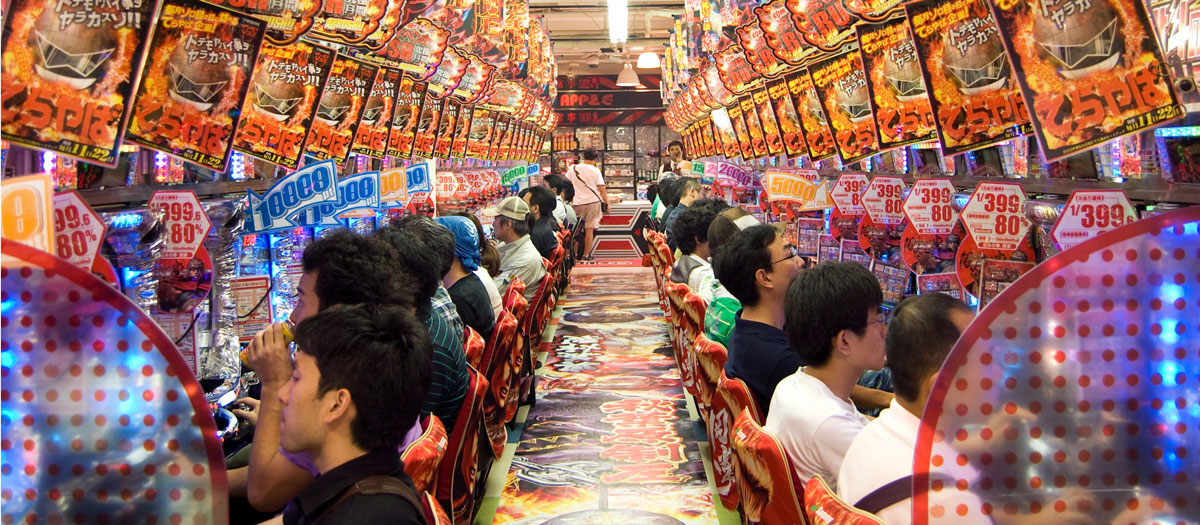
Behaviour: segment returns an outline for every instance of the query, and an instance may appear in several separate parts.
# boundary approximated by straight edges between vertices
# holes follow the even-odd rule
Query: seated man
[[[686,177],[677,182],[673,190],[678,193],[678,205],[674,207],[664,221],[664,234],[669,248],[673,251],[678,247],[678,242],[674,235],[673,226],[679,215],[696,201],[701,198],[702,187],[699,181],[695,178],[691,177]]]
[[[859,413],[850,396],[863,371],[881,369],[887,363],[884,348],[887,321],[882,312],[882,292],[877,278],[862,266],[849,262],[828,262],[802,273],[789,287],[785,307],[787,332],[793,348],[808,365],[780,382],[776,389],[764,429],[779,439],[801,483],[807,483],[810,478],[818,475],[836,490],[841,462],[850,443],[867,422],[867,418]]]
[[[556,196],[556,206],[554,207],[553,214],[556,220],[561,226],[569,228],[573,226],[577,221],[577,216],[573,208],[568,204],[573,196],[573,185],[560,175],[555,174],[545,175],[543,180],[546,185]],[[568,198],[568,188],[570,188],[570,198]]]
[[[896,395],[890,407],[858,433],[849,446],[839,470],[837,492],[842,499],[852,505],[871,493],[895,480],[912,476],[914,451],[922,413],[940,369],[951,349],[974,317],[972,310],[961,301],[945,294],[925,294],[904,299],[893,312],[886,336],[886,353]],[[874,512],[888,524],[902,524],[911,522],[911,498],[903,498]]]
[[[403,308],[393,306],[349,305],[331,307],[298,324],[295,335],[296,350],[294,371],[277,395],[283,408],[279,426],[283,451],[293,454],[310,453],[320,475],[290,501],[281,518],[284,524],[317,523],[424,524],[423,506],[404,467],[397,448],[405,432],[416,420],[431,377],[430,344],[424,327]],[[382,491],[362,491],[363,481],[382,487]]]
[[[679,248],[683,255],[674,264],[670,277],[673,282],[687,284],[693,293],[701,293],[700,283],[712,276],[708,236],[708,229],[713,220],[728,206],[724,201],[704,199],[697,201],[680,215],[675,224]]]
[[[742,305],[742,310],[737,313],[729,339],[728,354],[725,371],[729,377],[744,380],[761,410],[765,415],[770,408],[777,384],[804,364],[803,358],[790,348],[784,330],[784,302],[789,284],[801,271],[801,258],[773,225],[757,225],[744,229],[722,246],[713,262],[716,277]]]
[[[439,417],[445,427],[452,430],[468,386],[468,367],[461,339],[465,330],[460,319],[456,325],[445,313],[446,309],[455,311],[453,319],[459,319],[456,309],[447,291],[444,300],[435,300],[439,289],[444,290],[441,279],[449,269],[454,243],[453,234],[425,215],[411,215],[376,231],[373,235],[388,242],[397,252],[391,267],[416,276],[418,284],[415,290],[416,317],[427,326],[433,350],[432,358],[434,375],[421,415],[433,414]]]
[[[729,292],[714,275],[701,284],[697,292],[708,304],[705,315],[704,332],[706,337],[729,348],[729,335],[732,330],[737,312],[743,308],[740,301]],[[738,232],[747,227],[760,224],[745,208],[736,207],[728,209],[720,213],[711,223],[707,234],[708,246],[714,260],[719,249]]]
[[[523,190],[519,195],[528,205],[534,217],[534,222],[530,235],[531,240],[541,256],[551,260],[554,250],[560,245],[556,233],[560,229],[551,212],[556,208],[557,203],[552,192],[545,187],[535,186]]]
[[[530,239],[530,208],[520,197],[508,197],[494,207],[482,210],[485,216],[495,217],[493,228],[495,237],[505,244],[498,247],[501,257],[500,274],[494,277],[495,284],[502,294],[507,288],[513,277],[520,278],[525,285],[524,297],[530,301],[534,299],[541,281],[547,273],[542,257]]]
[[[302,272],[297,288],[297,302],[289,318],[293,324],[298,324],[324,310],[341,304],[387,304],[413,310],[412,296],[417,287],[416,279],[409,273],[393,267],[397,255],[391,246],[374,238],[361,236],[341,229],[314,241],[302,253]],[[280,418],[282,406],[277,395],[292,375],[292,362],[281,324],[274,324],[258,334],[247,349],[249,361],[261,384],[261,398],[252,414],[241,411],[238,416],[256,420],[248,467],[229,470],[230,493],[235,496],[245,494],[252,506],[263,511],[276,511],[319,474],[309,454],[283,454],[280,450]],[[420,435],[420,427],[416,425],[414,438]],[[243,399],[247,404],[254,405],[253,400]]]

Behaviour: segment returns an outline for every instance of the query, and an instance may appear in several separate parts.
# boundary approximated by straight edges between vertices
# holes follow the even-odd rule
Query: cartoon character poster
[[[1026,106],[1012,77],[1012,68],[997,25],[984,0],[919,0],[904,6],[923,74],[943,150],[946,155],[953,155],[1001,142],[1032,131]]]
[[[48,0],[10,0],[4,8],[2,74],[0,78],[0,130],[4,140],[77,158],[92,163],[114,168],[116,164],[123,133],[132,109],[131,101],[138,78],[142,71],[158,2],[154,0],[129,0],[123,4]]]
[[[407,75],[402,75],[398,89],[396,109],[392,118],[388,139],[387,152],[388,156],[399,158],[409,158],[412,154],[415,132],[421,111],[424,106],[427,84],[423,82],[416,82]]]
[[[811,76],[817,97],[825,110],[839,155],[844,163],[853,163],[879,152],[879,144],[870,106],[868,89],[860,51],[855,50],[814,64],[810,69]]]
[[[333,159],[339,166],[345,163],[357,128],[377,74],[379,67],[348,57],[339,55],[334,62],[305,144],[305,154],[317,160]]]
[[[936,129],[925,83],[907,23],[901,17],[878,24],[857,26],[857,30],[872,111],[874,117],[880,148],[884,150],[903,145],[936,140]]]
[[[298,168],[302,148],[337,53],[331,49],[302,40],[285,47],[267,43],[262,46],[250,84],[249,92],[241,106],[241,122],[234,140],[234,149],[288,169]]]
[[[1184,112],[1177,99],[1166,70],[1166,63],[1150,23],[1145,2],[1131,0],[1094,0],[1087,2],[1060,2],[1052,0],[1005,0],[992,4],[992,10],[1014,68],[1016,79],[1028,108],[1032,108],[1034,125],[1045,160],[1054,161],[1180,117]]]
[[[829,127],[827,115],[817,96],[808,70],[803,70],[787,77],[786,81],[796,109],[798,113],[810,161],[817,162],[835,155],[837,151],[832,132]]]
[[[467,158],[482,159],[487,155],[490,142],[491,135],[494,131],[496,113],[485,109],[476,109],[472,119],[468,136],[466,154]]]
[[[352,153],[383,159],[387,154],[387,145],[393,114],[397,109],[398,91],[402,84],[402,73],[397,69],[380,66],[372,89],[364,107],[351,150]]]
[[[134,99],[134,110],[126,135],[132,141],[149,148],[165,152],[202,167],[220,172],[225,172],[238,121],[237,111],[244,99],[266,26],[264,22],[226,9],[190,0],[166,0],[150,48],[150,56]]]

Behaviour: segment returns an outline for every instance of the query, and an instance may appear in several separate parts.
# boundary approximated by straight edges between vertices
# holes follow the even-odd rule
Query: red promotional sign
[[[936,128],[924,81],[908,26],[904,19],[893,19],[881,24],[869,25],[859,25],[857,29],[870,99],[881,149],[936,139]]]
[[[824,106],[840,157],[844,163],[853,163],[879,152],[879,143],[869,101],[869,92],[860,52],[856,50],[815,64],[810,69],[811,77],[820,101]]]
[[[381,159],[385,157],[392,117],[396,107],[398,90],[401,84],[401,72],[396,69],[381,67],[363,111],[354,140],[351,152],[357,154]]]
[[[844,215],[862,215],[866,211],[861,200],[862,193],[870,182],[866,174],[859,173],[848,173],[840,176],[831,192],[830,196],[838,210]]]
[[[1058,221],[1050,233],[1064,251],[1105,232],[1137,220],[1136,212],[1123,190],[1076,190],[1071,195]]]
[[[717,52],[714,56],[714,61],[721,81],[728,90],[735,94],[743,94],[759,79],[752,65],[748,60],[741,46],[732,44]]]
[[[796,27],[786,4],[786,0],[772,0],[754,8],[754,13],[763,32],[767,43],[779,58],[791,65],[802,65],[804,58],[811,54],[813,49],[805,44],[803,34]]]
[[[918,234],[927,235],[942,235],[950,233],[958,217],[958,213],[954,209],[952,205],[955,189],[950,179],[923,179],[915,182],[910,193],[903,206],[906,215]]]
[[[861,197],[861,201],[868,215],[875,223],[893,225],[898,225],[904,220],[903,199],[904,181],[901,177],[891,176],[876,176],[869,184]]]
[[[74,190],[54,195],[55,248],[58,256],[87,271],[91,270],[102,243],[106,226],[99,216],[87,205]]]
[[[333,159],[338,165],[344,164],[348,155],[368,97],[372,90],[379,67],[340,55],[334,61],[305,144],[305,154],[319,160]]]
[[[1011,250],[1017,249],[1030,228],[1030,222],[1024,215],[1026,197],[1020,185],[1016,183],[980,183],[964,209],[962,215],[964,224],[980,249]]]
[[[807,70],[803,70],[798,73],[787,77],[788,90],[793,98],[795,109],[799,115],[805,142],[808,150],[810,161],[816,162],[835,155],[837,151],[829,125],[827,116],[815,92],[810,74]]]
[[[157,191],[152,196],[149,202],[150,209],[160,211],[165,229],[164,236],[164,245],[160,255],[162,259],[192,260],[213,225],[193,191]]]
[[[756,20],[737,28],[735,32],[748,60],[756,72],[767,78],[774,78],[780,75],[789,65],[779,59],[768,44],[764,32]]]

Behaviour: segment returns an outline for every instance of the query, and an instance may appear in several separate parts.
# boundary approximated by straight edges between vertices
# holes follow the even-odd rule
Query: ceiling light
[[[641,83],[637,74],[630,63],[625,63],[624,67],[617,79],[616,85],[620,87],[636,87],[641,84]]]
[[[639,69],[652,69],[661,67],[659,56],[655,53],[649,52],[648,51],[640,54],[636,66]]]
[[[610,42],[615,43],[622,43],[627,41],[628,37],[628,0],[608,0],[607,9],[608,14],[607,19],[609,32]]]

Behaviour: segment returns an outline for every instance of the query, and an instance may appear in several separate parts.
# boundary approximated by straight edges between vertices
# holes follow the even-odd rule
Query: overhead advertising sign
[[[829,122],[840,157],[844,163],[853,163],[879,152],[879,145],[870,106],[868,89],[860,51],[853,51],[813,65],[810,71],[817,94],[829,118]]]
[[[903,192],[905,185],[903,178],[894,176],[875,176],[861,195],[861,201],[868,215],[872,221],[879,224],[898,225],[904,220],[903,199]]]
[[[333,159],[337,165],[343,165],[348,157],[354,136],[373,85],[379,68],[361,61],[339,55],[334,62],[305,144],[305,154],[319,160]]]
[[[953,183],[948,179],[922,179],[915,182],[908,197],[904,202],[904,211],[910,223],[917,233],[923,235],[942,235],[949,234],[958,218],[958,213],[952,206],[955,190]]]
[[[924,81],[907,23],[901,17],[879,24],[858,26],[857,31],[866,76],[867,86],[881,151],[904,145],[935,140],[937,130]]]
[[[396,110],[398,91],[401,85],[401,74],[399,70],[385,67],[380,67],[373,86],[364,106],[351,150],[352,153],[381,159],[386,157],[388,140],[393,114]]]
[[[825,159],[837,154],[837,150],[825,111],[816,94],[811,77],[807,69],[787,77],[787,83],[796,109],[799,115],[809,156],[810,161],[815,162]]]
[[[97,213],[89,207],[74,190],[57,194],[53,197],[54,213],[54,245],[58,256],[87,271],[91,271],[103,242],[106,225]]]
[[[319,205],[336,203],[338,197],[337,176],[333,161],[329,160],[310,164],[284,177],[278,179],[264,195],[260,196],[252,190],[247,189],[248,204],[245,222],[245,234],[253,234],[292,228],[299,225],[290,219],[308,209]]]

